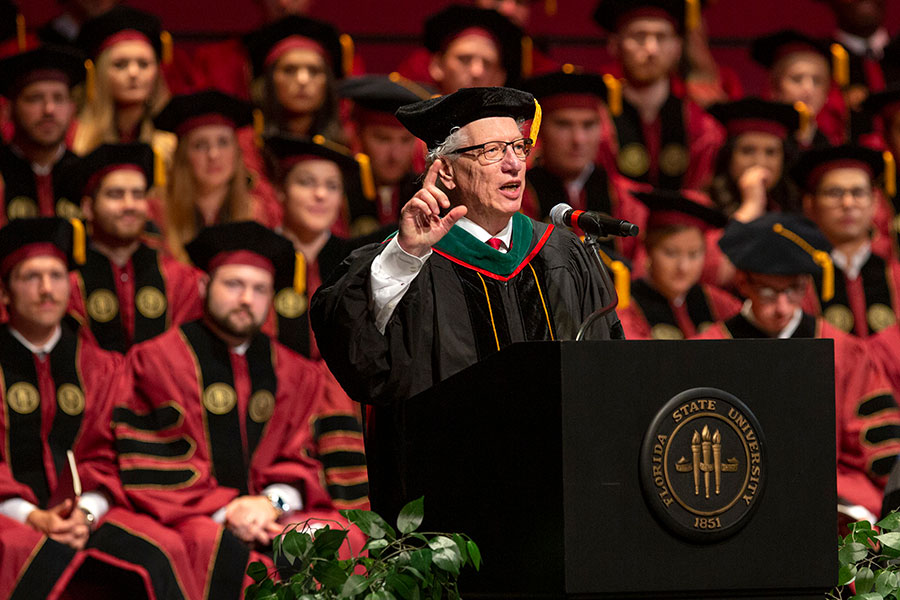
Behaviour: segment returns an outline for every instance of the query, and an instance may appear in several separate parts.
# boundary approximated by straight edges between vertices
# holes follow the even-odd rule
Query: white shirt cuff
[[[375,317],[376,326],[382,334],[397,305],[405,294],[410,284],[417,276],[432,253],[431,249],[422,257],[411,255],[401,248],[395,236],[374,260],[370,270],[370,288],[373,302],[372,311]]]
[[[83,508],[94,515],[95,519],[98,521],[107,513],[110,507],[109,501],[103,493],[92,491],[83,493],[78,503],[78,508]]]
[[[219,509],[213,514],[211,518],[215,522],[219,524],[224,524],[227,505]]]
[[[30,513],[39,507],[21,498],[11,498],[0,503],[0,514],[21,523],[26,523],[27,518]]]
[[[289,484],[277,483],[268,486],[263,490],[262,495],[267,496],[274,496],[280,499],[284,505],[289,509],[285,512],[303,510],[303,501],[299,490]]]

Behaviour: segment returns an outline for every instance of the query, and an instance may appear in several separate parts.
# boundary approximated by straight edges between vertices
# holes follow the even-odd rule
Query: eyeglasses
[[[868,205],[873,199],[873,192],[871,188],[863,187],[844,188],[835,186],[819,190],[817,195],[823,200],[825,205],[832,207],[838,206],[844,199],[849,194],[856,204]]]
[[[754,287],[760,302],[766,304],[775,303],[780,295],[784,294],[788,300],[793,303],[799,303],[805,298],[808,285],[806,281],[797,283],[785,288],[777,289],[770,286],[766,286],[755,283],[751,279],[751,283]]]
[[[462,154],[468,152],[477,151],[477,159],[484,165],[496,163],[502,160],[506,153],[507,147],[511,147],[514,153],[519,159],[524,160],[528,157],[532,149],[532,140],[528,138],[523,138],[511,141],[491,141],[480,144],[458,149],[450,154]]]

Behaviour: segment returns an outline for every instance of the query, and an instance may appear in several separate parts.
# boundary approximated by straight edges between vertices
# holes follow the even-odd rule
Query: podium
[[[834,377],[832,340],[789,340],[549,342],[515,344],[406,401],[372,410],[367,446],[373,509],[390,519],[406,501],[425,495],[425,530],[467,533],[480,545],[484,562],[481,571],[466,570],[460,577],[460,590],[466,598],[773,598],[786,599],[819,598],[837,582]]]

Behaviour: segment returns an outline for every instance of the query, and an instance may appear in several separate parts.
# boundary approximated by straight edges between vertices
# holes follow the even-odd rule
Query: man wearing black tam
[[[810,286],[809,275],[814,276],[823,282],[820,288],[823,301],[829,301],[834,294],[834,266],[828,253],[831,246],[810,221],[800,216],[783,213],[770,213],[746,224],[734,221],[727,227],[720,241],[721,248],[738,270],[735,280],[738,289],[747,300],[739,315],[715,324],[697,337],[707,339],[758,338],[821,338],[834,340],[834,372],[837,430],[837,482],[838,510],[844,520],[877,519],[880,510],[884,486],[900,448],[900,438],[896,433],[900,424],[900,412],[883,372],[873,360],[862,342],[832,326],[822,318],[816,318],[804,312],[801,306]]]
[[[423,186],[402,209],[398,235],[383,244],[367,246],[353,253],[313,298],[311,318],[322,355],[351,398],[364,403],[385,404],[412,396],[516,341],[573,339],[584,318],[611,301],[612,292],[604,287],[589,256],[572,232],[532,220],[519,213],[525,177],[525,160],[532,146],[539,119],[532,94],[505,88],[466,88],[454,93],[403,107],[396,113],[401,122],[428,145],[428,169]],[[619,319],[611,312],[588,333],[591,339],[623,338]],[[521,133],[522,122],[534,119],[529,138]]]

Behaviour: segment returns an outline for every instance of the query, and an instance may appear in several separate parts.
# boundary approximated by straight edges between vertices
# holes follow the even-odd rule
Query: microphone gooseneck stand
[[[618,296],[613,283],[599,254],[599,243],[594,235],[586,233],[583,243],[587,247],[589,254],[593,257],[601,278],[605,287],[611,291],[612,299],[610,303],[597,309],[585,319],[579,328],[575,340],[580,342],[595,321],[603,317],[614,310],[618,304]]]

